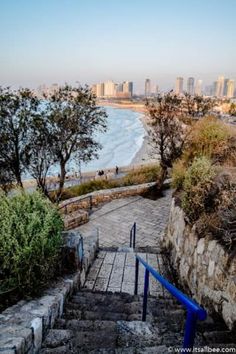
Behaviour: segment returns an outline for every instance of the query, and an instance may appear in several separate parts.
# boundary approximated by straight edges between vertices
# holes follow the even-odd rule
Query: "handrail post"
[[[133,249],[135,249],[136,241],[136,222],[134,222],[133,229]]]
[[[90,210],[92,210],[92,196],[91,194],[89,198],[90,200]]]
[[[135,270],[135,283],[134,294],[137,295],[138,293],[138,284],[139,268],[139,261],[136,257]]]
[[[144,289],[143,306],[142,321],[146,321],[147,305],[148,294],[149,282],[149,270],[146,269],[145,272],[145,278]]]
[[[183,350],[185,349],[193,349],[195,334],[196,330],[197,316],[196,314],[189,310],[188,309],[186,322],[185,326],[185,330],[183,346]],[[181,351],[184,353],[185,351]],[[187,352],[187,350],[186,351]]]
[[[132,229],[131,227],[130,234],[130,249],[132,246]]]

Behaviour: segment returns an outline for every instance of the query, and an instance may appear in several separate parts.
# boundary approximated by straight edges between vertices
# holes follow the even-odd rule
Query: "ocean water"
[[[141,113],[140,113],[127,109],[114,108],[106,106],[105,108],[108,115],[108,128],[106,133],[102,134],[98,134],[97,139],[102,145],[104,147],[99,152],[99,158],[90,162],[86,165],[82,163],[81,168],[82,172],[84,172],[115,167],[116,165],[121,166],[129,165],[134,157],[141,147],[142,145],[145,132],[142,122],[140,121]],[[78,167],[77,163],[73,161],[70,164],[67,169],[68,172],[78,171]]]

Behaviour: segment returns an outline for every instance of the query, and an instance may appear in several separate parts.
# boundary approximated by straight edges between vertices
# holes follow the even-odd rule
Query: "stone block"
[[[203,254],[205,247],[205,240],[206,239],[202,238],[198,241],[197,248],[197,253],[199,254]]]
[[[37,352],[38,352],[41,347],[42,343],[43,335],[43,323],[42,318],[36,317],[38,318],[33,319],[31,323],[31,327],[33,332],[33,343],[34,351]]]

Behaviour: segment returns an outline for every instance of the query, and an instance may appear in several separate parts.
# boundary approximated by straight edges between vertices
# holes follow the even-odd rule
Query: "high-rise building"
[[[224,95],[226,98],[227,94],[227,89],[229,80],[227,77],[224,81],[223,97]]]
[[[98,83],[96,86],[96,96],[99,97],[103,97],[104,95],[104,83]]]
[[[183,94],[183,78],[181,77],[177,77],[176,80],[176,84],[175,93],[178,95]]]
[[[146,97],[150,97],[151,93],[151,81],[150,79],[146,79],[145,82],[145,95]]]
[[[108,81],[104,83],[104,96],[107,97],[114,97],[116,92],[115,85],[116,84],[112,81]]]
[[[126,94],[130,95],[131,98],[133,95],[133,82],[128,81],[124,81],[126,82],[123,82],[123,93]]]
[[[159,93],[159,86],[157,84],[156,87],[155,92],[157,96]]]
[[[191,95],[194,95],[194,79],[193,77],[189,77],[187,81],[187,93]]]
[[[195,90],[195,94],[197,95],[201,95],[202,93],[202,80],[197,80]]]
[[[218,95],[217,94],[217,81],[214,81],[213,84],[213,89],[212,87],[213,95],[214,96]]]
[[[223,97],[224,93],[224,76],[219,76],[221,77],[218,77],[216,88],[216,96],[219,97]]]
[[[234,87],[235,83],[234,80],[228,80],[227,87],[227,92],[226,94],[227,98],[230,98],[234,97]]]

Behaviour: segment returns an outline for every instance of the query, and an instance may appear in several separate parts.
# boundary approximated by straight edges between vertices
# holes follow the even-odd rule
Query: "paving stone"
[[[129,232],[134,222],[137,221],[136,248],[143,247],[158,248],[160,239],[164,232],[168,219],[171,202],[172,190],[166,190],[164,196],[155,200],[144,198],[139,196],[117,199],[105,204],[100,208],[93,212],[88,223],[81,226],[78,229],[84,237],[88,236],[98,228],[99,230],[99,243],[100,247],[110,247],[129,246],[130,236]],[[104,253],[103,258],[106,257]],[[101,259],[102,255],[99,256]]]

